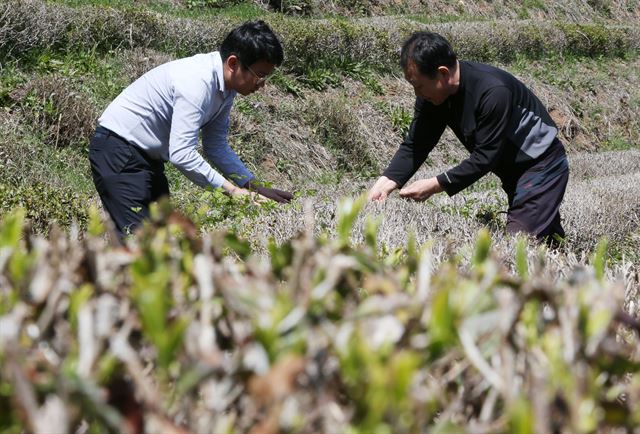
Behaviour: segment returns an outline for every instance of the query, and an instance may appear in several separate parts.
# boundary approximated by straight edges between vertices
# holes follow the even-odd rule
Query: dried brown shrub
[[[306,111],[307,121],[320,142],[335,156],[337,163],[336,169],[357,173],[376,173],[379,169],[379,165],[368,142],[368,137],[364,135],[359,121],[348,100],[339,98],[325,98],[311,100]]]
[[[124,73],[129,83],[134,81],[145,73],[158,66],[174,59],[173,57],[165,53],[156,50],[145,48],[135,48],[131,50],[127,50],[123,53]]]
[[[36,78],[12,93],[12,97],[27,122],[43,135],[43,140],[50,145],[56,147],[78,146],[87,142],[95,127],[95,122],[97,118],[97,111],[91,100],[68,78],[57,75],[50,75]]]

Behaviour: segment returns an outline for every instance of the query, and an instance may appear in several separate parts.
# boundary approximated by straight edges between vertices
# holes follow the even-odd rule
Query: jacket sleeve
[[[201,101],[203,97],[195,85],[194,90],[187,89],[184,93],[182,88],[176,87],[173,104],[173,110],[169,143],[169,161],[187,177],[196,184],[202,187],[212,186],[217,188],[225,182],[223,176],[211,167],[197,150],[200,127],[204,115]]]
[[[410,179],[424,162],[427,157],[439,140],[446,127],[446,120],[434,110],[432,105],[425,102],[422,98],[417,97],[414,112],[414,116],[407,136],[396,152],[383,175],[402,186]]]
[[[228,144],[228,135],[230,123],[230,112],[233,100],[231,98],[221,109],[217,116],[204,125],[202,129],[202,134],[203,150],[209,161],[229,179],[241,187],[245,186],[248,181],[255,177],[247,168],[238,156]]]
[[[448,195],[452,196],[470,185],[495,168],[504,149],[506,132],[508,127],[512,111],[512,95],[510,90],[503,86],[490,89],[481,97],[476,112],[475,146],[470,156],[455,167],[437,176],[438,181]]]

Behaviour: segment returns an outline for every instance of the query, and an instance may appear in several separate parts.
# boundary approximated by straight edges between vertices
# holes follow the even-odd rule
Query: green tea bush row
[[[629,25],[574,24],[547,22],[494,22],[456,23],[425,25],[414,21],[391,18],[371,21],[335,19],[329,20],[311,20],[272,16],[267,19],[281,36],[285,47],[287,70],[301,73],[311,66],[338,67],[342,64],[362,63],[380,71],[396,70],[399,44],[412,31],[426,28],[440,32],[451,39],[458,51],[469,60],[494,61],[509,61],[519,55],[537,57],[551,55],[622,56],[631,51],[637,51],[640,41],[638,26]],[[118,10],[100,7],[85,7],[76,9],[44,3],[38,0],[8,0],[0,9],[0,52],[4,56],[18,57],[31,50],[56,49],[67,50],[96,48],[102,50],[118,48],[150,47],[180,55],[215,50],[226,33],[237,24],[228,19],[217,17],[213,20],[197,20],[174,18],[137,9]]]
[[[553,20],[562,19],[580,22],[599,20],[630,20],[639,17],[638,4],[636,0],[591,0],[587,1],[569,0],[560,3],[552,0],[502,1],[478,0],[471,2],[456,2],[444,0],[432,0],[428,2],[424,0],[334,0],[330,1],[314,0],[271,0],[266,2],[272,10],[286,14],[293,15],[326,16],[327,14],[353,17],[404,14],[423,15],[432,21],[443,20],[489,20],[498,17],[505,19],[514,19],[533,18],[541,20]]]
[[[72,432],[82,427],[93,432],[347,432],[566,432],[583,433],[632,428],[640,423],[640,362],[637,355],[639,322],[623,310],[625,282],[612,279],[607,264],[607,243],[601,243],[588,265],[574,270],[566,279],[548,279],[544,273],[546,253],[517,242],[512,259],[494,258],[488,233],[479,233],[467,262],[454,253],[437,266],[428,243],[419,249],[412,241],[404,249],[380,254],[375,221],[367,222],[363,244],[352,244],[352,229],[363,201],[343,200],[338,208],[335,237],[314,237],[307,231],[281,243],[269,243],[269,257],[253,256],[249,244],[228,231],[200,236],[191,221],[163,206],[154,209],[152,220],[122,250],[104,243],[104,223],[93,213],[83,241],[55,230],[47,240],[24,232],[24,210],[5,215],[0,230],[0,430],[12,432]]]

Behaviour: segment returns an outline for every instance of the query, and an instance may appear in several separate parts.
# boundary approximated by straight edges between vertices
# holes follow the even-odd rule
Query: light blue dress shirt
[[[236,91],[226,90],[223,77],[223,65],[219,52],[212,52],[172,61],[159,66],[144,74],[124,90],[107,108],[98,120],[98,124],[108,129],[146,152],[152,158],[170,162],[198,186],[221,187],[226,177],[241,186],[254,177],[230,147],[227,140],[230,122],[229,117]],[[209,164],[197,150],[200,130],[202,134],[203,150],[208,159],[223,173],[224,177]]]

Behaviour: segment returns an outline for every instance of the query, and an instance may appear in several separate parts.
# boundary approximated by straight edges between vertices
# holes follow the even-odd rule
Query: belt
[[[136,150],[141,156],[151,164],[159,164],[163,167],[165,161],[161,160],[157,160],[149,156],[145,150],[134,144],[126,140],[117,134],[110,130],[102,126],[98,125],[96,128],[94,136],[106,138],[110,137],[114,137],[119,140]]]
[[[117,135],[108,129],[99,125],[96,127],[95,134],[96,136],[100,136],[107,137],[113,135]]]

